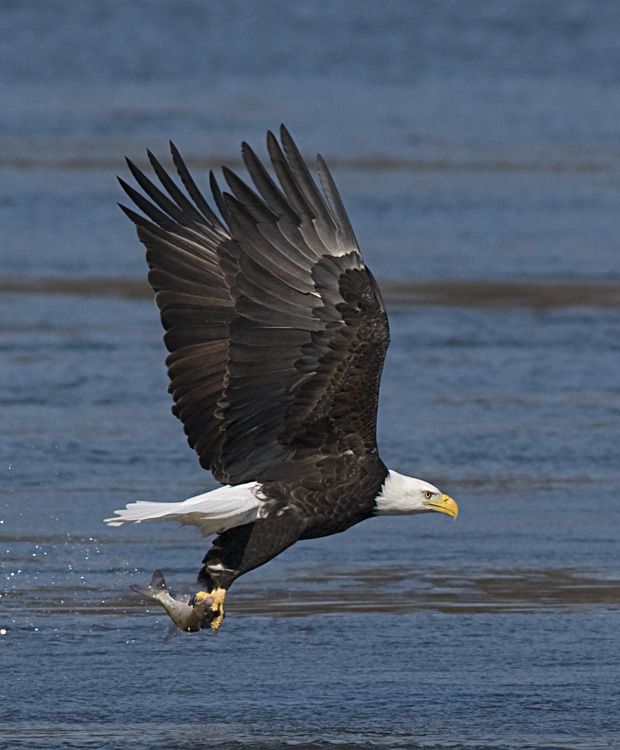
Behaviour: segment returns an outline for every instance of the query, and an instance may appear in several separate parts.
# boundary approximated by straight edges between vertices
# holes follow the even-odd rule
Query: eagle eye
[[[423,492],[423,495],[426,500],[430,500],[432,497],[434,493],[430,491],[427,490]]]

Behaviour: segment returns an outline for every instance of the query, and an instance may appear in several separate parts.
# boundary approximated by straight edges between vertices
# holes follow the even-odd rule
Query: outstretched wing
[[[228,169],[223,170],[230,192],[222,193],[211,173],[210,186],[221,219],[203,198],[175,147],[171,145],[173,158],[184,192],[149,152],[149,158],[161,188],[129,162],[132,174],[145,195],[121,181],[124,190],[145,216],[123,206],[148,251],[149,278],[166,332],[164,341],[171,353],[167,360],[174,414],[182,420],[190,445],[197,451],[201,463],[222,483],[235,484],[258,479],[264,471],[292,458],[320,453],[326,443],[357,454],[376,451],[376,416],[379,382],[389,338],[387,318],[377,285],[364,264],[335,184],[321,156],[317,159],[322,195],[286,129],[281,127],[281,146],[270,132],[266,140],[277,183],[245,142],[241,152],[255,191]]]

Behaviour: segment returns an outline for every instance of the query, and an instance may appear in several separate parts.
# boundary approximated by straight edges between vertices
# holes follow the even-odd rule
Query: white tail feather
[[[260,491],[261,485],[256,482],[233,486],[225,486],[181,502],[171,503],[140,501],[129,504],[122,510],[115,510],[115,517],[104,519],[109,526],[118,526],[130,522],[138,523],[143,521],[159,519],[174,520],[184,525],[193,525],[199,528],[203,536],[221,533],[227,529],[239,526],[256,520],[263,502]]]

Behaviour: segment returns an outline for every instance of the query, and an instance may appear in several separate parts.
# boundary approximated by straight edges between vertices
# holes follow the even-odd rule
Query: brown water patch
[[[442,172],[531,173],[599,173],[610,169],[609,163],[561,159],[550,160],[543,157],[533,160],[506,158],[397,158],[386,156],[355,157],[349,158],[326,155],[326,160],[331,170],[382,172],[406,171],[411,172]],[[17,148],[11,153],[7,149],[0,157],[0,169],[41,169],[77,171],[124,170],[123,155],[127,153],[138,166],[148,166],[148,161],[144,156],[146,148],[132,144],[115,144],[104,152],[94,153],[96,147],[92,144],[80,145],[71,150],[67,149],[65,143],[61,149],[55,144],[46,143],[38,148],[30,142],[27,148]],[[208,154],[192,154],[184,151],[184,161],[193,170],[217,170],[223,165],[238,170],[244,170],[244,163],[237,153]],[[310,154],[307,161],[312,165],[315,159]],[[165,149],[158,154],[166,161]]]
[[[512,308],[530,308],[541,309],[569,307],[620,308],[620,284],[611,283],[566,282],[541,282],[537,283],[523,282],[459,281],[417,283],[404,283],[384,280],[380,285],[388,304],[409,306],[413,305],[507,309]]]
[[[566,611],[595,606],[620,607],[620,581],[603,579],[568,569],[522,570],[507,570],[489,571],[479,576],[432,572],[412,579],[408,568],[393,567],[362,570],[335,576],[320,574],[312,577],[312,588],[283,597],[266,595],[270,605],[270,614],[279,616],[359,611],[370,612],[406,613],[418,610],[437,610],[447,613],[472,613],[534,612],[544,609]],[[245,614],[264,614],[264,605],[245,599],[234,602],[231,598],[231,607]]]
[[[546,309],[568,307],[620,308],[620,283],[557,282],[434,281],[419,283],[407,283],[384,280],[379,283],[388,305],[463,307],[501,309],[520,308]],[[131,299],[152,299],[153,293],[145,280],[114,277],[94,277],[69,279],[55,278],[5,278],[0,280],[0,293],[41,294],[58,294],[78,296],[113,297]]]
[[[92,297],[111,297],[131,299],[153,299],[153,292],[145,279],[134,279],[114,277],[93,277],[89,278],[36,278],[32,279],[24,278],[6,278],[0,279],[0,293],[5,293],[39,295],[62,295]]]
[[[404,614],[422,610],[434,610],[449,614],[464,613],[470,614],[535,613],[546,610],[562,613],[600,608],[620,608],[620,580],[610,580],[577,570],[563,568],[532,570],[490,570],[478,575],[432,571],[416,577],[405,567],[392,566],[331,573],[314,570],[291,576],[284,587],[249,588],[240,581],[231,592],[227,601],[227,612],[232,616],[258,615],[276,617],[308,616],[317,614],[376,613]],[[163,610],[156,604],[150,604],[129,592],[109,591],[103,595],[101,589],[82,587],[76,590],[54,586],[24,591],[9,591],[1,596],[6,619],[26,611],[31,615],[123,615],[149,612],[163,615]]]

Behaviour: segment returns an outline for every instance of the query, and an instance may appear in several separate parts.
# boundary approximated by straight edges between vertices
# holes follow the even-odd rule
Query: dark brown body
[[[263,491],[270,500],[267,504],[268,517],[228,530],[216,538],[204,559],[198,580],[209,590],[218,587],[228,589],[236,578],[262,565],[299,540],[318,538],[342,532],[373,515],[375,508],[374,500],[379,493],[387,475],[387,470],[376,454],[359,463],[352,455],[343,467],[351,472],[330,487],[321,487],[315,475],[309,476],[307,484],[314,484],[314,487],[272,480],[263,484]]]

